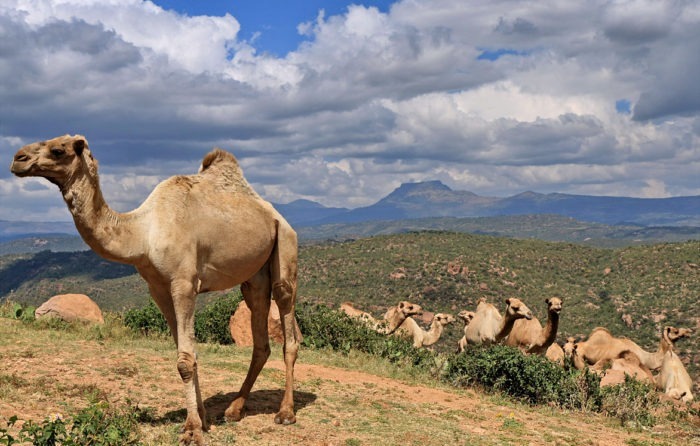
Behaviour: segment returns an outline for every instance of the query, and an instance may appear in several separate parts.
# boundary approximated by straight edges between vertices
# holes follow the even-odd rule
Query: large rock
[[[97,323],[104,323],[103,315],[98,305],[91,299],[87,296],[82,294],[66,294],[62,295],[57,295],[51,298],[35,310],[35,318],[48,317],[56,317],[70,322],[79,320]]]
[[[253,346],[253,340],[251,326],[251,313],[245,301],[241,301],[236,310],[230,319],[229,326],[232,338],[237,346]],[[279,312],[276,302],[272,300],[268,317],[268,333],[271,340],[277,343],[283,344],[284,336],[282,330]],[[303,339],[297,325],[297,335],[299,340]]]

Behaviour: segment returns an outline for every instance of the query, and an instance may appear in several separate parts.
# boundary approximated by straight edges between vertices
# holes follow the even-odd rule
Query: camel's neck
[[[495,340],[496,342],[500,342],[509,335],[512,330],[516,319],[508,317],[503,317],[501,323],[501,327],[499,331],[496,335]]]
[[[527,353],[544,353],[548,347],[554,343],[557,335],[559,318],[559,313],[551,310],[548,314],[548,318],[547,323],[541,332],[536,342],[530,346]]]
[[[443,332],[444,326],[440,323],[435,320],[431,324],[430,329],[424,333],[423,341],[423,345],[431,345],[437,342],[440,338]]]
[[[386,325],[383,330],[384,334],[391,334],[403,323],[406,318],[406,315],[396,307],[392,307],[385,313],[384,320],[386,321]]]
[[[141,255],[142,251],[133,248],[140,245],[141,235],[136,229],[135,219],[113,211],[106,203],[100,189],[98,178],[84,174],[73,178],[65,185],[61,186],[63,197],[73,217],[78,231],[85,242],[99,255],[109,260],[125,263],[134,264]]]

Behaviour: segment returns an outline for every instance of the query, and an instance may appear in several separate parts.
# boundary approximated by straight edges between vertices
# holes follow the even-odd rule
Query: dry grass
[[[297,384],[295,395],[299,421],[293,426],[275,426],[273,418],[281,397],[284,378],[279,346],[273,347],[273,355],[257,382],[248,404],[248,416],[237,424],[223,421],[223,412],[232,399],[245,374],[251,350],[233,346],[203,345],[198,348],[203,394],[213,428],[206,436],[209,444],[314,445],[430,445],[564,444],[568,445],[685,444],[692,442],[691,429],[698,431],[698,425],[663,420],[650,432],[629,432],[619,427],[618,421],[593,414],[564,412],[551,408],[534,408],[473,391],[455,390],[424,377],[417,378],[381,361],[357,354],[344,357],[331,353],[302,350],[296,369]],[[116,405],[138,404],[147,415],[140,425],[142,441],[147,445],[171,445],[177,443],[178,431],[185,417],[180,379],[175,366],[175,351],[169,338],[138,338],[111,321],[102,329],[86,327],[44,327],[0,317],[0,358],[4,365],[0,373],[0,421],[16,414],[20,419],[40,421],[53,413],[70,414],[87,405],[91,396],[97,395]]]

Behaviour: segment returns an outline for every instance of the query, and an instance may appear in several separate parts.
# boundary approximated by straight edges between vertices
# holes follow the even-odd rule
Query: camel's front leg
[[[198,380],[197,361],[195,350],[194,316],[195,300],[195,293],[192,283],[186,281],[172,282],[171,290],[177,322],[177,347],[178,353],[177,368],[184,385],[186,401],[187,416],[180,441],[182,445],[194,444],[198,446],[204,446],[203,431],[208,430],[205,411],[200,392]]]
[[[248,281],[241,285],[241,291],[247,305],[251,312],[251,329],[253,337],[253,354],[247,375],[236,397],[225,412],[226,419],[233,421],[240,421],[245,414],[245,403],[254,384],[260,372],[264,366],[271,352],[269,344],[268,325],[268,319],[270,304],[271,290],[268,267],[266,266]]]

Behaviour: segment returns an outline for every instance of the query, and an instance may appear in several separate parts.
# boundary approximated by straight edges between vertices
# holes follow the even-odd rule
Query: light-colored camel
[[[603,360],[596,363],[590,370],[602,376],[600,384],[601,387],[616,385],[624,383],[626,374],[632,378],[643,383],[651,384],[655,381],[649,368],[644,365],[638,355],[627,350],[620,353],[617,358],[610,360]]]
[[[575,337],[567,337],[566,342],[562,347],[565,357],[571,358],[574,352],[575,347],[577,342]]]
[[[540,324],[539,320],[534,316],[530,319],[523,318],[515,321],[512,329],[505,341],[505,345],[517,347],[521,349],[524,353],[544,355],[549,347],[554,344],[556,339],[560,314],[562,307],[562,302],[560,298],[555,297],[545,299],[548,309],[548,319],[544,329]]]
[[[693,401],[694,397],[692,390],[693,382],[683,363],[677,354],[673,351],[674,345],[671,334],[673,327],[666,327],[663,334],[664,344],[664,355],[660,371],[655,380],[656,386],[671,398],[681,400],[685,402]],[[693,332],[688,329],[679,329],[684,331],[686,336]]]
[[[648,352],[631,340],[623,337],[614,337],[606,328],[598,327],[593,330],[586,341],[576,343],[573,357],[575,367],[579,369],[595,364],[600,361],[609,361],[618,358],[623,351],[630,351],[635,354],[646,367],[653,371],[660,368],[664,357],[664,343],[668,342],[672,345],[678,340],[689,335],[690,331],[686,329],[679,329],[667,326],[662,331],[662,335],[657,352]]]
[[[342,302],[339,309],[351,318],[359,320],[364,323],[371,328],[376,329],[380,321],[374,318],[370,313],[357,309],[352,302]]]
[[[463,330],[464,334],[462,338],[458,342],[458,347],[457,351],[460,353],[464,351],[468,343],[467,341],[466,334],[467,328],[475,316],[475,312],[466,310],[463,310],[458,313],[458,318],[462,320],[464,324]]]
[[[494,305],[487,303],[484,299],[480,299],[474,317],[468,326],[465,332],[467,343],[472,345],[498,343],[508,336],[516,320],[522,318],[530,319],[533,317],[531,311],[523,302],[516,298],[509,298],[505,300],[506,305],[505,316],[502,316]]]
[[[553,342],[547,349],[545,353],[545,357],[551,361],[563,366],[565,361],[565,353],[562,347],[557,342]]]
[[[407,301],[400,301],[397,305],[389,308],[385,313],[382,320],[376,329],[381,333],[388,335],[394,333],[407,317],[417,315],[421,315],[423,311],[421,306]]]
[[[442,313],[435,314],[428,331],[422,329],[416,321],[411,317],[407,317],[397,329],[394,334],[398,336],[410,338],[413,340],[413,346],[418,348],[435,344],[440,338],[443,332],[445,326],[455,321],[454,315]]]
[[[204,444],[203,431],[208,429],[205,410],[200,393],[194,331],[195,296],[200,292],[227,289],[240,284],[243,296],[252,313],[254,348],[248,373],[236,397],[225,412],[227,419],[238,420],[243,417],[245,402],[256,379],[270,354],[267,321],[272,295],[279,308],[285,340],[283,349],[286,368],[285,392],[275,422],[283,424],[294,423],[293,372],[299,346],[294,311],[297,288],[297,234],[280,214],[254,191],[245,179],[235,156],[216,148],[204,157],[198,174],[172,177],[160,183],[142,205],[130,212],[118,213],[107,205],[100,190],[97,161],[93,157],[84,136],[65,136],[23,146],[14,157],[10,170],[19,177],[36,176],[45,178],[58,186],[82,238],[96,253],[107,259],[133,265],[148,284],[151,295],[166,318],[177,347],[177,368],[184,384],[187,412],[181,443]]]

